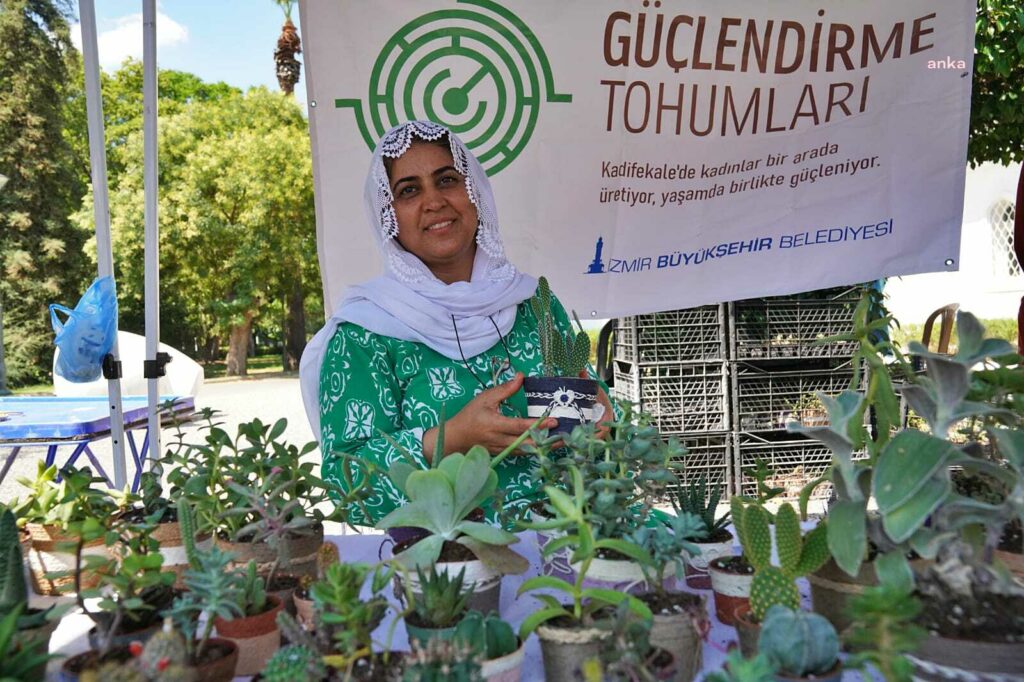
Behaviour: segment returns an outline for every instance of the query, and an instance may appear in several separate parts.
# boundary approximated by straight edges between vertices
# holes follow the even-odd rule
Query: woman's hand
[[[445,439],[443,456],[453,452],[465,452],[474,445],[482,445],[493,455],[503,451],[533,425],[536,419],[506,417],[500,413],[500,404],[518,391],[523,385],[523,374],[518,372],[512,380],[481,392],[445,423]],[[438,428],[434,427],[425,432],[423,438],[424,455],[428,462],[433,460]],[[557,419],[549,418],[539,424],[538,428],[554,428],[557,424]]]
[[[604,411],[597,425],[596,435],[605,440],[610,436],[610,428],[609,424],[615,420],[615,415],[609,398],[604,390],[598,384],[598,390],[597,403],[604,407]],[[580,371],[579,378],[590,378],[586,369]]]

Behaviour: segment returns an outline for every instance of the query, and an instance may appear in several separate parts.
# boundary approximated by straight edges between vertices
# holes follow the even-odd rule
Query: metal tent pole
[[[144,259],[145,279],[144,283],[146,348],[145,353],[144,376],[147,380],[148,412],[148,450],[150,459],[159,458],[161,451],[161,442],[159,404],[160,400],[159,385],[168,356],[159,353],[160,325],[158,193],[158,87],[156,49],[156,0],[143,0],[143,49],[144,189],[145,253]]]
[[[113,262],[111,242],[104,129],[95,9],[93,0],[79,0],[80,11],[90,154],[91,176],[94,199],[94,215],[97,252],[98,273],[100,277],[113,276]],[[115,488],[123,488],[127,480],[124,443],[124,424],[121,395],[119,351],[116,337],[104,367],[104,374],[108,379],[108,390],[113,458],[114,484]]]

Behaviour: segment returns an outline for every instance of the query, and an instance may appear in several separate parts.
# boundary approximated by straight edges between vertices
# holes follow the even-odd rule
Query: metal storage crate
[[[828,425],[828,415],[817,396],[819,392],[834,396],[849,388],[854,375],[853,366],[849,362],[839,368],[776,372],[745,363],[734,363],[731,371],[732,389],[732,412],[734,416],[734,430],[744,432],[774,430],[784,430],[788,421],[800,421],[807,426]]]
[[[853,328],[853,314],[863,290],[860,286],[839,291],[813,292],[818,296],[754,299],[729,303],[729,312],[731,328],[730,347],[733,360],[753,360],[851,357],[856,350],[856,341],[837,341],[819,345],[814,345],[823,339],[851,332]]]
[[[704,434],[685,434],[677,436],[688,451],[681,462],[682,468],[676,471],[678,478],[684,486],[699,479],[702,475],[706,475],[709,486],[720,483],[724,484],[723,499],[727,500],[732,488],[733,477],[731,473],[732,449],[732,438],[730,433],[708,433]]]
[[[743,474],[743,470],[755,466],[756,459],[764,459],[775,474],[768,484],[786,489],[783,497],[792,499],[798,497],[804,485],[824,474],[832,459],[831,451],[821,443],[795,435],[787,440],[775,441],[767,440],[751,434],[734,434],[734,465],[740,494],[754,495],[756,491],[756,480]],[[831,484],[825,483],[816,488],[812,498],[827,498],[831,491]]]
[[[724,303],[707,306],[620,318],[617,323],[613,351],[614,359],[642,364],[722,361],[726,359],[727,347],[725,326],[726,320]]]
[[[730,427],[727,392],[727,365],[723,363],[686,363],[647,365],[616,361],[613,392],[616,397],[638,404],[641,411],[651,414],[660,431],[666,434],[701,432],[728,431]]]

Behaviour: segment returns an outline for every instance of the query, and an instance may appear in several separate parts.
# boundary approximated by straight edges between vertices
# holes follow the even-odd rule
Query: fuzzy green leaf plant
[[[404,462],[396,462],[389,472],[390,479],[408,499],[408,503],[394,510],[378,522],[377,528],[415,527],[430,533],[397,555],[397,559],[409,568],[428,567],[438,562],[444,542],[455,542],[466,547],[485,565],[504,574],[522,574],[528,567],[527,560],[509,548],[519,540],[513,533],[489,524],[468,520],[469,514],[494,497],[498,483],[490,454],[481,446],[474,446],[467,454],[454,453],[441,458],[436,468],[420,470]]]

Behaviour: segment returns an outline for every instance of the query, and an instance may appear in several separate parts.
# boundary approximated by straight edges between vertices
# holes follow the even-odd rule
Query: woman
[[[518,271],[504,256],[491,186],[480,164],[456,136],[440,125],[416,120],[388,131],[374,152],[364,194],[369,217],[387,274],[349,289],[335,314],[307,347],[301,367],[304,403],[315,433],[319,434],[323,456],[322,477],[345,487],[342,452],[386,470],[406,450],[425,468],[435,458],[481,445],[494,454],[502,451],[532,425],[521,388],[524,374],[538,374],[541,364],[537,323],[528,301],[535,291],[537,280]],[[497,469],[507,505],[524,505],[536,496],[530,481],[530,457],[508,457]],[[377,476],[364,510],[352,507],[349,523],[372,525],[404,501],[401,493],[383,476]],[[442,406],[446,415],[444,453],[434,452]],[[556,315],[564,333],[571,328],[563,307],[556,304]],[[601,394],[602,403],[611,415],[606,394]],[[553,428],[555,419],[548,419],[541,428]]]

